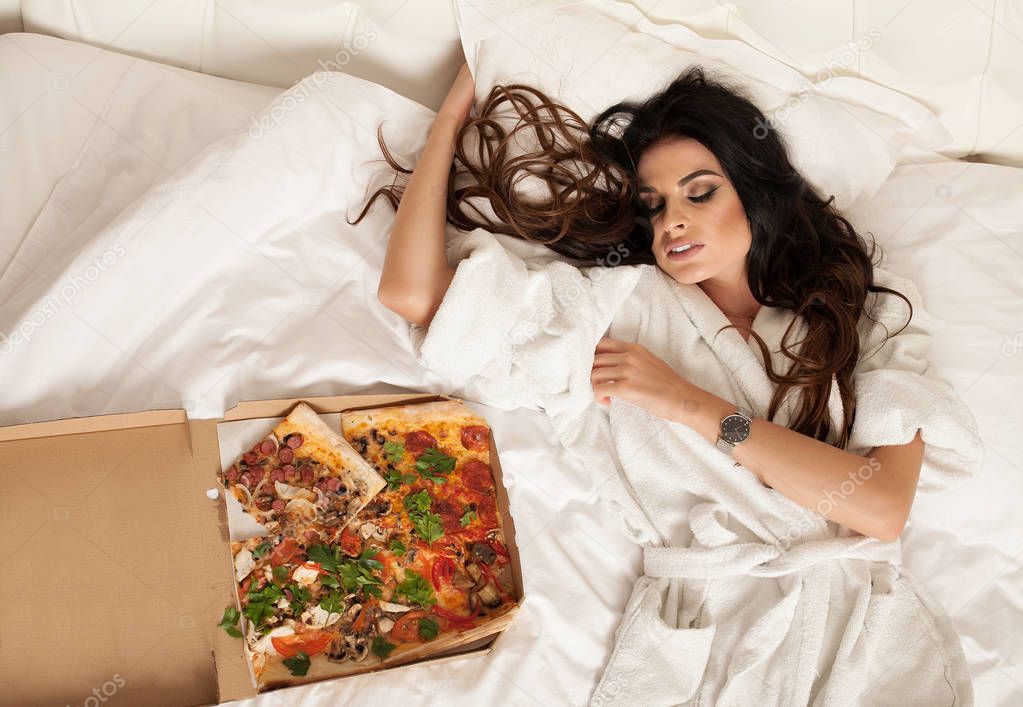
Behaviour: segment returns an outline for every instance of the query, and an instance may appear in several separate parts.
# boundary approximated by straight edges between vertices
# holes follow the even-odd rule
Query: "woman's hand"
[[[662,418],[694,426],[699,411],[710,394],[682,377],[666,363],[641,345],[628,343],[605,336],[597,345],[591,378],[596,400],[602,404],[609,405],[611,396],[628,401]]]
[[[467,118],[475,98],[475,87],[474,80],[469,70],[467,63],[463,63],[450,90],[437,113],[438,117],[447,116],[453,118],[460,127]]]

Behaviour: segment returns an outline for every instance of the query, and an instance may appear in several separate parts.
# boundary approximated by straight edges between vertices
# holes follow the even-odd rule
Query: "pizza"
[[[240,609],[228,608],[220,625],[242,639],[255,683],[259,691],[321,679],[370,671],[432,655],[499,631],[511,620],[519,600],[497,508],[495,480],[490,465],[490,431],[485,421],[457,400],[342,413],[342,435],[385,483],[376,494],[346,525],[317,520],[300,533],[278,533],[231,543]],[[244,616],[243,631],[234,625]]]
[[[345,525],[375,495],[384,487],[385,481],[351,446],[338,432],[333,430],[305,403],[299,403],[284,420],[279,423],[267,437],[259,441],[234,464],[224,471],[221,481],[246,512],[270,531],[296,537],[308,533],[310,537],[331,525]]]

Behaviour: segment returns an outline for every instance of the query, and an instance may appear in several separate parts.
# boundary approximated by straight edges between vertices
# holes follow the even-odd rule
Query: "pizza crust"
[[[263,691],[283,687],[295,686],[328,678],[341,677],[387,669],[413,662],[427,657],[438,658],[437,654],[494,634],[504,629],[510,622],[519,608],[518,604],[509,606],[507,611],[493,617],[485,623],[463,632],[444,635],[403,652],[394,652],[386,661],[370,653],[364,661],[337,663],[329,661],[324,653],[310,657],[310,666],[306,676],[293,676],[280,659],[267,664],[259,679],[258,690]]]
[[[383,407],[345,412],[341,413],[341,431],[350,429],[354,430],[363,425],[378,429],[386,429],[388,424],[416,428],[432,423],[442,422],[461,426],[474,425],[489,427],[484,419],[478,415],[460,400],[444,400],[425,403]]]

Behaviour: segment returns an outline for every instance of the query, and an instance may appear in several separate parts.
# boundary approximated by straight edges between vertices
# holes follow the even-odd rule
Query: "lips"
[[[665,248],[665,253],[666,255],[670,254],[672,249],[680,247],[689,244],[696,246],[704,245],[691,239],[676,239],[668,243]]]

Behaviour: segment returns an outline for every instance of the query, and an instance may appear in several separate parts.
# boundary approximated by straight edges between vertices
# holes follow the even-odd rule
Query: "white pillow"
[[[874,195],[897,163],[925,158],[952,138],[927,107],[903,95],[865,80],[839,76],[836,68],[823,68],[811,79],[739,41],[703,38],[679,23],[651,22],[635,5],[611,0],[538,0],[527,2],[457,0],[456,13],[465,54],[476,83],[477,101],[486,97],[494,85],[518,82],[535,86],[588,120],[620,100],[645,98],[652,95],[694,63],[706,67],[709,73],[742,87],[786,139],[792,161],[802,174],[825,194],[833,194],[840,209]],[[866,51],[877,38],[867,34],[849,52]]]

